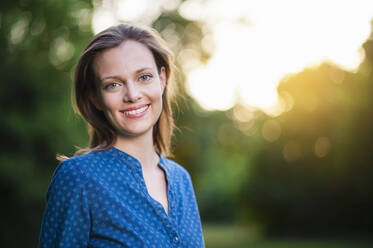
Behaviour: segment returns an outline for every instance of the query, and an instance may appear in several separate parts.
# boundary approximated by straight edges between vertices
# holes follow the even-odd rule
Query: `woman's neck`
[[[142,136],[127,138],[129,137],[118,136],[116,142],[114,143],[114,147],[127,153],[139,160],[142,166],[143,170],[151,170],[155,169],[158,163],[159,159],[154,147],[152,133],[150,132],[151,136],[147,135],[142,135]]]

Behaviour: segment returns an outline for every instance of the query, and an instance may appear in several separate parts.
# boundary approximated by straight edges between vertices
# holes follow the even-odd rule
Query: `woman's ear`
[[[161,83],[162,89],[162,94],[166,86],[167,82],[166,72],[165,67],[162,66],[160,71],[160,75],[159,75]]]

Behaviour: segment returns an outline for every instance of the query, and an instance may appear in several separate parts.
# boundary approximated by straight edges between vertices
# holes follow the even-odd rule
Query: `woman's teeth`
[[[128,111],[124,111],[125,114],[128,115],[132,115],[141,113],[145,111],[148,107],[148,105],[147,105],[143,107],[135,110]]]

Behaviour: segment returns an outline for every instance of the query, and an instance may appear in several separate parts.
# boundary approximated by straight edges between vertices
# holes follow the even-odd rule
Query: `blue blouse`
[[[200,217],[190,175],[184,168],[175,162],[160,155],[159,166],[165,171],[168,188],[169,214],[167,215],[162,205],[149,195],[143,176],[140,162],[135,158],[113,147],[103,151],[95,151],[84,155],[73,157],[62,162],[55,170],[47,192],[47,201],[44,213],[39,240],[39,247],[161,247],[204,247]]]

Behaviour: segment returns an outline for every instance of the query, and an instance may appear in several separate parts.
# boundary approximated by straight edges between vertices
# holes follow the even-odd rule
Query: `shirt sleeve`
[[[87,192],[85,186],[86,177],[73,161],[68,160],[63,162],[56,168],[47,192],[47,201],[43,217],[39,239],[39,248],[56,247],[87,247],[89,238],[90,226],[90,220],[89,207],[87,197]]]

